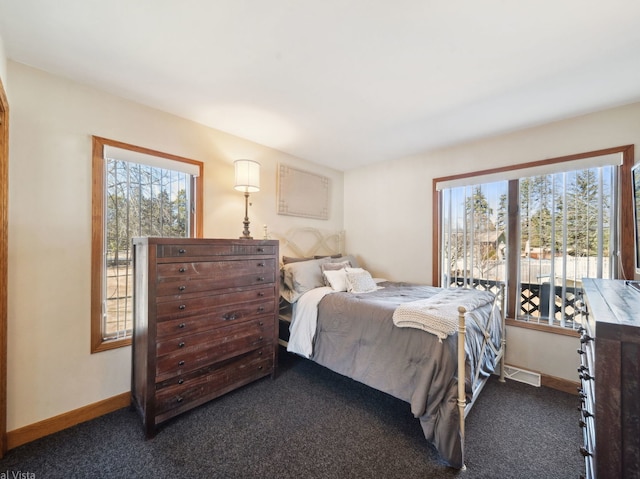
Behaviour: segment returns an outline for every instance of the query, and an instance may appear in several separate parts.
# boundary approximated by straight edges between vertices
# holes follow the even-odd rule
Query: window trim
[[[7,334],[8,312],[7,308],[8,288],[8,216],[9,156],[9,124],[10,120],[9,105],[2,79],[0,77],[0,460],[4,457],[7,450],[6,428],[7,422]]]
[[[136,152],[191,164],[198,166],[200,170],[200,174],[194,178],[195,188],[195,209],[194,218],[195,226],[193,237],[200,238],[203,234],[203,162],[201,162],[154,150],[96,136],[92,136],[92,226],[91,249],[91,330],[90,336],[91,344],[91,354],[131,345],[131,337],[104,341],[102,331],[102,290],[104,275],[102,268],[102,255],[104,244],[104,183],[105,179],[104,156],[104,149],[105,145],[111,146]]]
[[[633,203],[631,176],[631,169],[634,164],[634,145],[625,145],[605,149],[536,161],[436,178],[432,182],[432,217],[433,221],[432,242],[432,281],[437,286],[441,286],[440,267],[440,257],[442,232],[440,221],[442,214],[442,193],[437,189],[437,185],[443,182],[480,176],[490,175],[553,164],[618,153],[622,155],[622,163],[619,167],[619,205],[620,255],[621,271],[632,279],[635,271],[634,260],[635,255],[634,234]],[[516,301],[507,301],[508,307],[506,321],[508,325],[560,334],[577,335],[574,331],[559,327],[515,320]],[[510,229],[512,235],[519,235],[519,221],[516,215],[508,214],[509,228],[515,227],[517,230]],[[517,298],[518,281],[508,281],[506,294],[511,298]],[[514,255],[509,255],[509,270],[512,270]]]

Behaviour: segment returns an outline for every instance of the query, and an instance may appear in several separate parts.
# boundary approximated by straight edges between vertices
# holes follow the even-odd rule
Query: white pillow
[[[345,270],[346,274],[347,290],[352,293],[365,293],[377,290],[377,286],[370,273],[362,268],[346,268]]]
[[[345,262],[335,263],[331,262],[325,263],[321,265],[321,269],[323,276],[324,285],[330,287],[332,286],[324,273],[327,271],[344,270],[345,267],[350,267],[350,262],[346,261]]]
[[[347,271],[344,269],[337,270],[324,270],[324,276],[328,283],[328,284],[333,290],[343,292],[347,291]]]

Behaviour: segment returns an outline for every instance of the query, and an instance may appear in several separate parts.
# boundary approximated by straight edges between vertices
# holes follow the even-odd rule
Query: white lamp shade
[[[260,165],[257,161],[242,159],[234,161],[235,171],[235,183],[234,188],[237,190],[247,192],[256,192],[260,190]]]

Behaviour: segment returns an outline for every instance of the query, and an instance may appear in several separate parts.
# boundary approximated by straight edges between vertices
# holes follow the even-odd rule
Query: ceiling
[[[640,101],[640,3],[636,0],[393,0],[0,0],[0,33],[8,58],[200,123],[341,171],[633,102]]]

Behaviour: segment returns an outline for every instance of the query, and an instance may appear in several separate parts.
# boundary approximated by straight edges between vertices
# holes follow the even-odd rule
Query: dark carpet
[[[424,438],[419,421],[412,416],[408,404],[330,371],[310,361],[291,356],[281,350],[278,379],[264,378],[163,424],[154,440],[145,440],[138,415],[126,408],[11,450],[0,462],[0,477],[73,478],[450,478],[578,478],[584,469],[580,454],[581,434],[578,425],[577,397],[547,388],[537,388],[513,381],[501,383],[495,377],[490,380],[467,418],[466,470],[460,471],[447,467]]]

